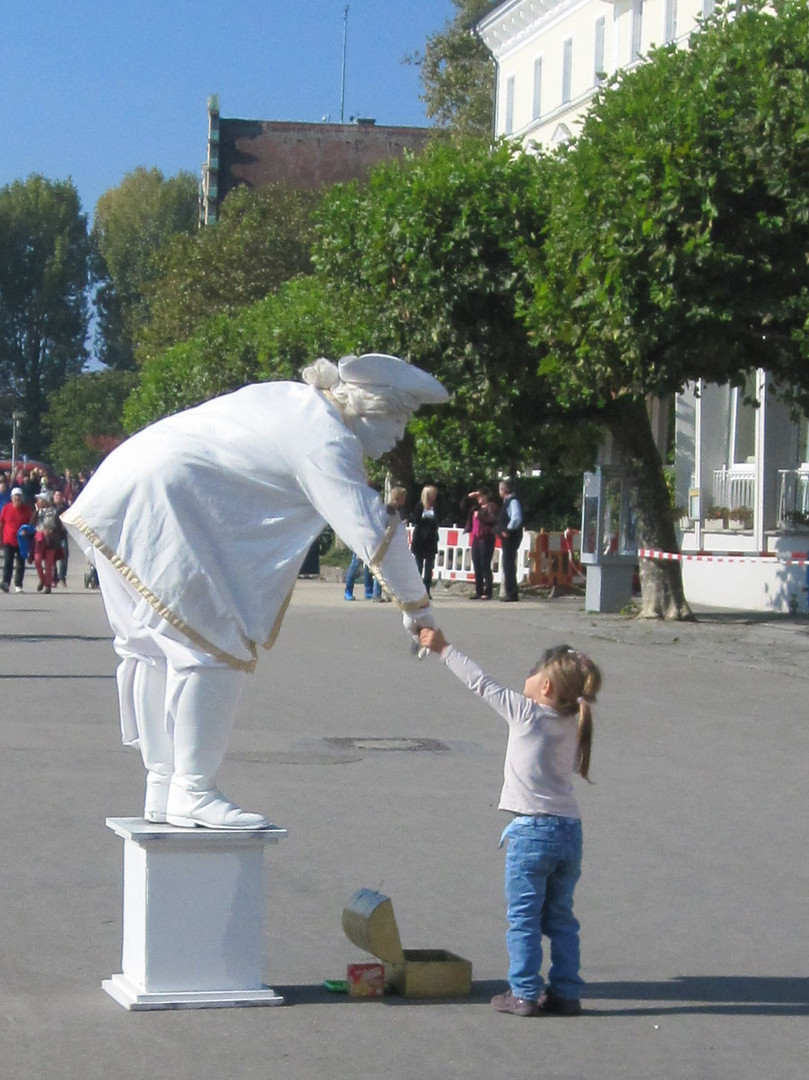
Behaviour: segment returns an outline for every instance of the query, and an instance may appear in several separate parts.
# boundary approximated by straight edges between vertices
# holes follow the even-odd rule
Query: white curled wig
[[[324,392],[333,399],[346,419],[376,416],[383,416],[402,419],[406,422],[416,411],[421,403],[418,397],[402,389],[378,385],[371,387],[343,380],[336,364],[322,357],[300,371],[304,382]]]

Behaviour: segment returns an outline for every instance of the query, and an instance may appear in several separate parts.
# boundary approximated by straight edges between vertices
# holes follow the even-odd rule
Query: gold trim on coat
[[[72,518],[68,523],[88,538],[91,542],[142,597],[146,600],[159,616],[176,628],[193,643],[231,668],[251,672],[255,669],[257,661],[257,652],[255,643],[251,641],[246,642],[252,655],[249,660],[238,658],[220,649],[180,618],[143,584],[135,573],[94,531],[82,518]],[[279,613],[266,647],[271,647],[280,629],[280,622],[291,598],[291,591]]]
[[[397,530],[402,523],[397,513],[396,517],[391,517],[382,540],[373,555],[369,564],[371,571],[379,583],[390,595],[395,606],[403,612],[413,612],[430,606],[430,601],[426,592],[418,601],[402,602],[395,597],[393,588],[388,583],[381,569],[381,564],[388,551]]]

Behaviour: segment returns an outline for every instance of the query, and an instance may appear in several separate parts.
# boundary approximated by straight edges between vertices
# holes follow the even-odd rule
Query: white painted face
[[[347,422],[351,430],[359,439],[367,456],[375,460],[393,448],[402,438],[405,430],[407,418],[393,415],[371,415],[350,418]]]

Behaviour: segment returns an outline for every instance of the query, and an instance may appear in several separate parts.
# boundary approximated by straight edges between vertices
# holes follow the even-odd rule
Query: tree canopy
[[[350,332],[316,278],[303,276],[282,284],[276,293],[232,315],[218,314],[209,319],[189,338],[145,361],[140,371],[139,384],[125,404],[124,421],[127,432],[132,432],[159,418],[255,381],[296,378],[301,368],[318,355],[338,356],[351,351]]]
[[[45,444],[40,422],[49,393],[81,370],[86,358],[85,340],[88,328],[87,288],[89,277],[89,247],[86,216],[82,213],[77,190],[71,181],[51,181],[37,174],[0,189],[0,390],[10,409],[24,414],[20,427],[20,449],[30,456],[40,458]]]
[[[148,316],[138,336],[138,355],[141,362],[160,353],[164,349],[191,336],[204,321],[217,313],[233,313],[267,296],[287,280],[310,269],[309,253],[312,237],[312,213],[319,197],[317,192],[299,190],[283,185],[272,185],[255,190],[242,186],[232,191],[224,201],[218,222],[186,235],[176,235],[153,260],[151,280],[143,285]]]
[[[597,415],[608,426],[637,485],[641,535],[647,546],[675,550],[676,542],[659,460],[646,419],[645,396],[673,394],[691,379],[742,384],[746,370],[757,365],[769,368],[781,383],[808,387],[804,334],[809,286],[809,9],[793,0],[775,0],[773,13],[757,1],[730,17],[718,12],[692,40],[692,49],[656,49],[642,66],[616,76],[596,99],[577,138],[552,172],[551,215],[536,274],[536,294],[528,316],[532,334],[548,348],[538,371],[551,382],[560,403],[582,415]],[[657,590],[660,611],[685,610],[675,566],[659,569],[671,590]]]
[[[319,210],[313,254],[315,274],[287,282],[274,295],[234,316],[215,316],[198,329],[193,338],[145,362],[140,387],[126,407],[128,429],[258,378],[295,377],[301,366],[317,355],[380,350],[403,356],[437,375],[453,393],[453,402],[437,412],[421,412],[411,425],[411,436],[390,463],[399,479],[429,476],[444,483],[489,480],[505,467],[533,465],[546,456],[558,466],[568,449],[593,455],[592,431],[563,441],[547,427],[552,410],[535,374],[543,351],[530,341],[518,310],[531,298],[533,285],[520,252],[526,244],[537,244],[548,214],[541,163],[503,143],[493,149],[475,141],[432,145],[425,155],[378,167],[368,185],[346,184],[328,191]]]
[[[425,103],[427,116],[441,127],[458,136],[489,139],[493,131],[495,68],[491,55],[483,42],[473,34],[474,24],[491,5],[487,0],[452,0],[457,13],[441,30],[428,38],[423,52],[407,58],[419,68],[423,88],[422,99]]]
[[[144,299],[147,287],[157,274],[154,256],[176,235],[188,235],[196,230],[198,221],[198,185],[194,176],[186,171],[166,179],[160,170],[140,167],[125,176],[118,186],[107,191],[99,198],[96,206],[92,234],[98,258],[96,270],[99,281],[96,302],[100,330],[97,349],[99,357],[108,366],[124,369],[134,367],[134,345],[149,316]]]
[[[549,214],[543,163],[503,142],[493,148],[469,139],[455,144],[433,143],[424,154],[377,168],[367,189],[351,185],[334,188],[324,199],[314,256],[317,272],[340,304],[341,295],[350,293],[362,346],[404,356],[436,375],[453,394],[452,403],[413,421],[418,471],[443,477],[464,467],[470,476],[489,477],[504,467],[515,468],[535,461],[542,442],[547,403],[535,374],[544,350],[530,340],[518,311],[534,290],[522,249],[538,244]]]
[[[553,344],[543,369],[553,370],[558,387],[602,404],[626,394],[671,394],[692,379],[741,382],[743,370],[758,363],[801,381],[806,378],[794,332],[804,326],[809,269],[805,258],[809,233],[809,15],[805,3],[776,2],[774,16],[757,3],[732,18],[718,17],[693,39],[691,50],[660,49],[632,73],[620,74],[596,100],[573,147],[554,174],[553,213],[531,323],[536,336]]]
[[[60,469],[89,473],[117,445],[125,438],[122,420],[124,402],[137,383],[137,373],[109,369],[101,372],[88,372],[73,376],[60,388],[50,395],[48,408],[43,417],[43,429],[49,437],[48,461]]]

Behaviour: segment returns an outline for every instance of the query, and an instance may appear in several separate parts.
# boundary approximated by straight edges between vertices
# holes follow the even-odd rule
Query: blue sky
[[[183,169],[198,174],[206,151],[208,94],[219,93],[222,116],[316,122],[327,116],[336,123],[340,118],[345,0],[0,0],[0,187],[38,172],[52,180],[73,178],[86,212],[91,216],[98,197],[138,166],[157,167],[168,177]],[[442,29],[455,12],[451,0],[348,0],[345,96],[345,116],[371,116],[380,124],[415,125],[426,124],[417,69],[402,63],[405,56],[423,48],[427,36]]]

